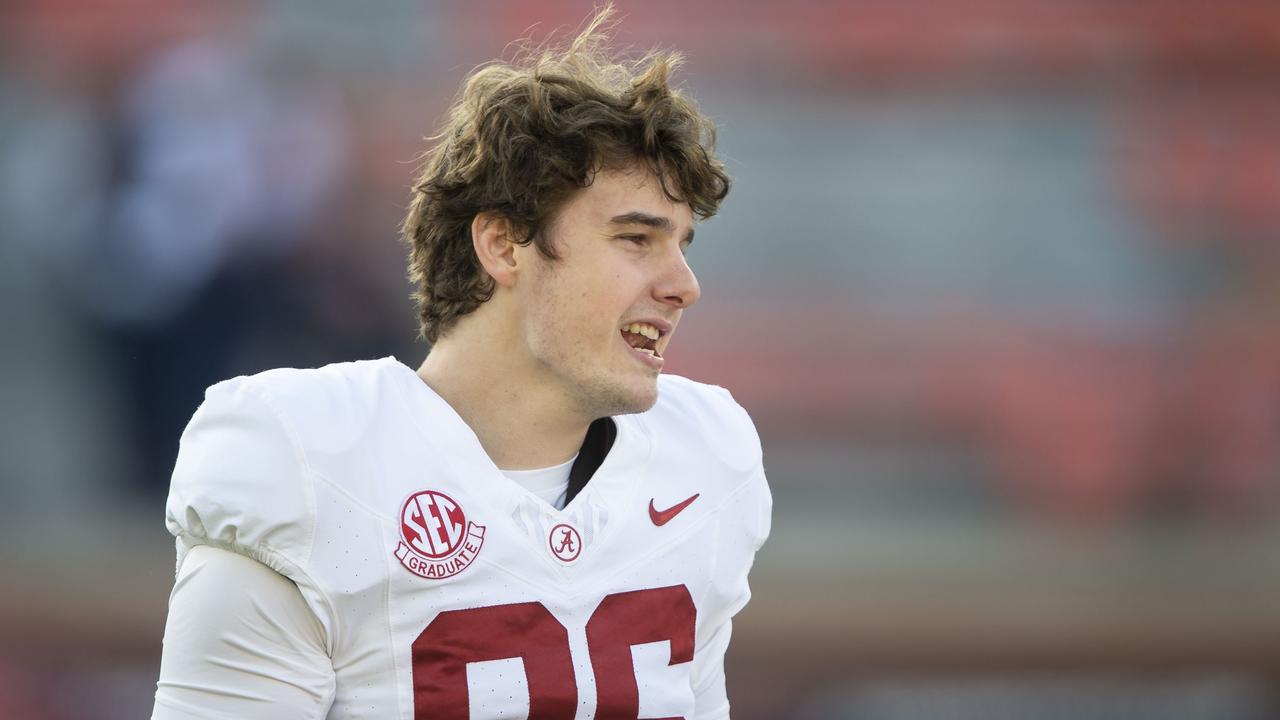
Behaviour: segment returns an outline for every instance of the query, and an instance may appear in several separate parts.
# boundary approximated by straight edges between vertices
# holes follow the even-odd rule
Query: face
[[[682,315],[699,297],[699,285],[683,254],[693,237],[693,217],[688,204],[672,202],[663,192],[656,176],[644,168],[622,171],[600,171],[592,184],[569,199],[547,231],[560,258],[552,262],[541,257],[532,245],[518,249],[524,268],[516,286],[524,338],[539,372],[558,385],[590,418],[647,411],[657,400],[657,377],[663,366],[663,357]]]

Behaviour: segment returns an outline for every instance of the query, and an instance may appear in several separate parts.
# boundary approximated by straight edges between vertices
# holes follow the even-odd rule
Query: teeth
[[[647,323],[633,323],[623,328],[624,331],[641,335],[651,340],[656,340],[660,338],[660,333],[657,328]]]
[[[650,349],[641,347],[642,348],[633,348],[634,350],[655,356],[655,351]]]

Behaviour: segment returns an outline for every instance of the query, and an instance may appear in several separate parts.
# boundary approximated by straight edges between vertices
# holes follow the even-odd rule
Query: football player
[[[484,65],[469,76],[426,160],[403,228],[428,356],[416,371],[391,358],[235,378],[211,387],[183,435],[166,510],[178,555],[153,718],[400,718],[405,720],[729,718],[723,664],[733,617],[748,600],[747,572],[770,527],[770,503],[758,438],[749,417],[724,389],[661,373],[681,315],[700,295],[685,255],[697,221],[715,214],[730,181],[713,152],[714,126],[669,82],[680,56],[659,52],[625,65],[608,57],[605,9],[565,48],[530,51],[515,62]]]

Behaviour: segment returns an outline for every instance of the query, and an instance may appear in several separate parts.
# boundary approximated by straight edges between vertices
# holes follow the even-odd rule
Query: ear
[[[475,252],[482,266],[498,285],[511,288],[515,281],[517,263],[515,252],[517,247],[510,222],[502,216],[492,213],[484,212],[476,215],[471,226],[471,235]]]

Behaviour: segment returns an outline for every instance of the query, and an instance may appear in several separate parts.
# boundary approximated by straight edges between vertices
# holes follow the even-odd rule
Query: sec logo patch
[[[433,490],[425,490],[412,494],[403,504],[399,514],[400,526],[400,541],[395,552],[396,557],[407,570],[425,579],[443,579],[456,575],[466,569],[477,557],[483,544],[485,527],[468,520],[461,506],[446,494]]]

